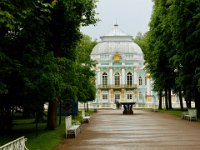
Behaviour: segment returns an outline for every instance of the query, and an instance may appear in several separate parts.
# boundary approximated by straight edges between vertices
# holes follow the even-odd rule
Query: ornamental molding
[[[119,62],[121,59],[121,57],[119,53],[117,52],[116,52],[113,59],[114,59],[114,62]]]

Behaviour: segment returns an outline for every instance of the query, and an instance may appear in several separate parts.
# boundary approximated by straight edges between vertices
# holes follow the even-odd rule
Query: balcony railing
[[[97,86],[99,87],[97,88],[102,89],[136,89],[137,87],[137,85],[136,84],[130,85],[124,84],[126,85],[101,85],[103,84]]]

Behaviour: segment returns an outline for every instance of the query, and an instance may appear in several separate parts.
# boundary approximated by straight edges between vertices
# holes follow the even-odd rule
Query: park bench
[[[194,119],[195,120],[197,120],[197,110],[195,109],[188,109],[188,112],[186,113],[187,112],[183,113],[182,118],[190,121]]]
[[[152,110],[155,112],[158,111],[159,105],[157,104],[153,104],[152,106]]]
[[[72,124],[72,117],[71,116],[67,116],[65,120],[66,126],[66,138],[75,138],[81,131],[81,127],[80,126],[82,125],[78,124]]]
[[[83,110],[82,113],[83,123],[89,123],[90,119],[90,116],[89,115],[85,115],[85,110]]]
[[[27,142],[27,137],[26,139],[23,135],[22,137],[16,139],[2,146],[0,146],[0,150],[28,150],[28,149],[25,144],[26,140]]]

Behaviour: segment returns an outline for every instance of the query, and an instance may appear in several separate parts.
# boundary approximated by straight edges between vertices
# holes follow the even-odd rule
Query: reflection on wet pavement
[[[82,127],[82,131],[76,139],[66,139],[62,144],[58,146],[56,150],[120,150],[178,150],[186,150],[190,149],[195,150],[200,149],[200,144],[199,140],[200,134],[200,127],[199,123],[186,121],[176,117],[164,114],[153,112],[149,112],[138,110],[134,110],[134,115],[122,115],[122,110],[101,110],[93,115],[89,124],[84,124]]]

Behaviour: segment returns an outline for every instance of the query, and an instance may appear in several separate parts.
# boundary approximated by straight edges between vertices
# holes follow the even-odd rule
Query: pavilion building
[[[98,108],[110,108],[114,107],[117,102],[136,102],[137,105],[150,106],[157,103],[157,97],[156,93],[152,89],[152,85],[153,81],[150,75],[145,71],[144,64],[144,58],[143,53],[141,49],[137,44],[133,42],[133,37],[125,33],[120,29],[118,25],[114,25],[114,28],[107,34],[99,38],[102,40],[93,48],[91,55],[92,60],[96,61],[96,85],[97,89],[96,94],[96,98],[94,102]]]

